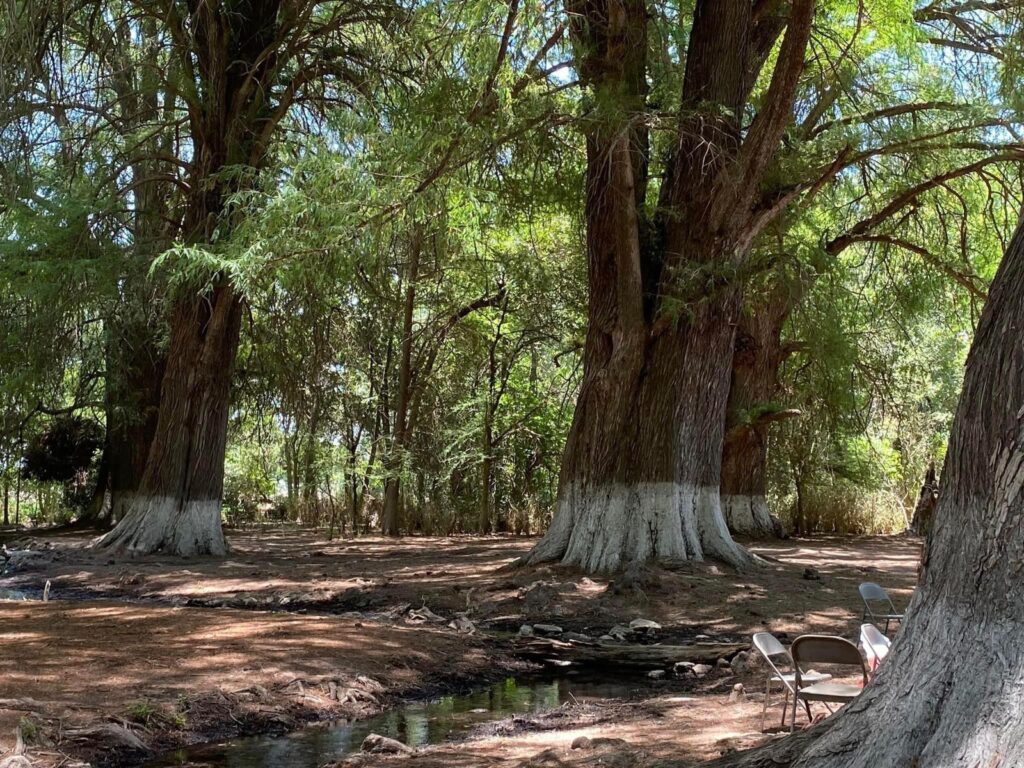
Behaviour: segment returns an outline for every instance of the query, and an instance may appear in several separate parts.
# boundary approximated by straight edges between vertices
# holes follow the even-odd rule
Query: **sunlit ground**
[[[907,603],[915,582],[920,542],[906,537],[813,538],[753,546],[767,561],[761,569],[740,575],[709,563],[659,575],[640,590],[606,590],[609,581],[553,566],[521,571],[507,566],[533,544],[533,540],[496,537],[327,540],[307,532],[233,533],[229,558],[181,563],[158,558],[113,562],[80,549],[85,538],[62,537],[61,544],[74,549],[65,560],[7,581],[10,588],[52,582],[52,602],[0,602],[0,746],[9,750],[16,723],[29,712],[38,712],[44,725],[65,727],[119,717],[140,700],[172,712],[184,696],[258,690],[253,707],[329,707],[328,682],[346,686],[362,674],[395,691],[409,691],[455,673],[470,676],[493,670],[497,649],[478,633],[470,638],[442,625],[411,626],[387,612],[404,605],[425,606],[447,618],[463,610],[482,628],[548,620],[569,627],[604,631],[616,622],[646,616],[672,631],[734,637],[765,629],[791,637],[810,630],[855,637],[862,613],[856,585],[873,580],[886,585],[899,607]],[[424,765],[499,765],[553,748],[565,760],[583,759],[583,751],[568,749],[577,736],[625,739],[644,760],[671,756],[701,759],[758,734],[761,701],[727,702],[734,680],[721,675],[685,697],[658,694],[615,715],[614,722],[437,749],[423,756]],[[197,598],[208,601],[248,599],[258,607],[303,604],[307,613],[176,606],[172,603]],[[134,602],[62,601],[83,589]],[[749,692],[762,691],[763,677],[743,680]],[[820,573],[820,581],[802,578],[808,566]],[[331,610],[350,611],[344,615],[322,615]],[[779,699],[772,718],[781,714]]]

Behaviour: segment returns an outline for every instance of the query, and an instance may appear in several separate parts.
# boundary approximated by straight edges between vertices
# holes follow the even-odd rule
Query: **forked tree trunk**
[[[169,100],[170,112],[185,107],[189,123],[188,188],[176,237],[185,244],[217,249],[231,232],[234,223],[228,201],[265,166],[276,126],[287,114],[296,90],[289,69],[301,51],[285,45],[303,14],[287,13],[280,0],[268,0],[237,7],[232,4],[188,4],[181,22],[188,48],[174,47],[170,64],[183,78],[196,78]],[[170,308],[170,336],[155,433],[140,487],[126,517],[100,541],[100,546],[139,555],[159,550],[176,555],[224,554],[226,548],[220,518],[231,372],[239,341],[242,301],[223,274],[207,274],[211,286],[198,294],[184,289]]]
[[[923,576],[890,654],[874,682],[833,720],[824,735],[809,745],[797,739],[784,755],[780,746],[721,761],[722,765],[790,765],[812,768],[1006,767],[1024,765],[1024,706],[1020,695],[1024,684],[1024,580],[1020,579],[1024,556],[1024,248],[1024,230],[1019,228],[995,277],[967,364],[964,385],[951,433]]]
[[[707,450],[706,445],[722,445],[732,343],[732,326],[720,313],[736,311],[736,301],[702,311],[699,316],[679,330],[668,330],[648,344],[643,329],[614,351],[609,338],[595,338],[601,331],[592,326],[586,353],[586,372],[563,460],[558,505],[550,531],[530,556],[535,561],[558,558],[589,571],[614,571],[654,561],[669,565],[711,557],[740,566],[752,562],[746,552],[732,540],[721,512],[718,480],[722,454]]]
[[[221,525],[221,504],[231,371],[239,340],[242,301],[229,286],[218,287],[200,296],[183,297],[175,305],[171,322],[172,331],[156,430],[142,482],[128,514],[99,544],[112,550],[137,555],[160,551],[180,556],[223,555],[227,551]]]
[[[745,263],[762,214],[754,212],[760,181],[789,121],[813,14],[813,0],[796,0],[788,7],[788,24],[769,11],[757,17],[749,0],[698,0],[693,11],[676,144],[664,175],[656,219],[647,214],[649,136],[647,130],[647,8],[642,0],[578,0],[568,5],[580,79],[595,95],[588,115],[586,201],[589,307],[583,381],[563,459],[556,512],[548,534],[524,560],[534,562],[558,559],[589,571],[633,570],[649,562],[671,564],[710,556],[741,567],[753,560],[728,532],[720,501],[721,465],[735,326],[740,314],[741,288],[731,277]],[[739,120],[756,78],[783,26],[787,28],[764,105],[744,136]]]
[[[772,423],[798,413],[781,409],[774,402],[778,389],[779,370],[785,356],[781,334],[791,306],[789,291],[781,284],[766,297],[748,307],[738,326],[734,349],[721,474],[722,506],[730,532],[756,538],[768,538],[778,534],[767,504],[767,452],[769,427]]]

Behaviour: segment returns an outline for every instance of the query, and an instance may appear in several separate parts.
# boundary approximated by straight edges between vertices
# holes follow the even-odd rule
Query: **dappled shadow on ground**
[[[701,763],[724,753],[772,738],[759,733],[762,703],[753,699],[731,703],[727,694],[713,690],[694,696],[660,695],[656,692],[641,702],[605,701],[596,708],[608,712],[597,724],[574,724],[571,709],[565,713],[565,728],[519,733],[514,738],[484,737],[464,743],[439,745],[421,750],[414,756],[417,768],[609,768],[651,768],[669,760],[675,768]],[[338,764],[342,766],[384,766],[408,764],[408,758],[361,755]]]
[[[481,637],[461,635],[442,622],[411,625],[399,606],[427,606],[446,620],[463,611],[482,629],[516,629],[520,623],[543,621],[595,635],[638,616],[657,620],[665,628],[657,639],[672,644],[705,634],[714,639],[741,638],[764,628],[791,637],[811,630],[855,637],[861,614],[857,583],[875,580],[888,588],[900,608],[907,604],[915,582],[920,542],[908,537],[816,537],[750,545],[765,563],[743,574],[710,562],[654,573],[637,588],[555,565],[523,569],[508,566],[536,540],[510,537],[374,538],[329,541],[313,532],[231,532],[232,552],[225,560],[113,559],[85,548],[88,536],[64,533],[55,540],[62,557],[6,579],[5,587],[52,585],[52,602],[0,602],[0,699],[29,699],[27,706],[52,722],[74,723],[123,715],[134,702],[147,701],[173,712],[180,696],[214,692],[228,697],[254,687],[269,690],[277,711],[324,699],[331,679],[344,685],[359,675],[371,676],[393,691],[414,689],[440,677],[492,672],[505,647]],[[586,756],[567,747],[572,735],[623,737],[653,758],[669,751],[711,756],[716,741],[754,732],[759,703],[727,704],[728,677],[719,688],[701,692],[698,702],[669,703],[659,712],[590,733],[573,731],[472,745],[426,765],[511,765],[551,748],[558,753],[550,758],[573,766]],[[14,725],[26,712],[18,703],[0,703],[0,747],[9,747]],[[117,598],[118,602],[80,599],[91,594]],[[486,760],[473,752],[479,747],[490,750]]]
[[[533,544],[529,539],[468,537],[387,539],[373,537],[330,541],[306,531],[233,532],[230,537],[232,551],[225,559],[174,560],[158,556],[132,559],[112,557],[81,548],[84,541],[62,536],[58,545],[69,548],[64,559],[13,580],[41,586],[43,579],[52,579],[55,588],[86,589],[111,595],[196,599],[282,596],[301,597],[307,602],[334,603],[337,610],[355,610],[376,602],[374,592],[381,590],[411,602],[429,594],[450,601],[451,594],[490,584],[498,569],[514,560]]]
[[[816,537],[750,545],[765,560],[761,566],[743,574],[706,562],[670,572],[659,572],[639,588],[619,589],[606,578],[588,578],[571,569],[554,566],[520,569],[508,567],[536,541],[517,537],[412,537],[401,540],[374,537],[329,541],[309,531],[269,531],[231,533],[232,552],[227,558],[180,561],[158,557],[116,560],[77,548],[84,540],[62,535],[60,545],[70,547],[66,559],[14,577],[13,582],[39,586],[52,579],[54,596],[85,590],[92,594],[147,599],[184,604],[333,612],[357,611],[372,614],[403,604],[426,605],[439,612],[469,611],[477,620],[501,622],[512,628],[519,621],[555,620],[577,629],[600,630],[610,616],[617,620],[642,616],[687,628],[690,634],[745,634],[765,628],[780,632],[825,631],[854,634],[862,608],[856,589],[861,581],[877,581],[886,586],[899,606],[907,604],[915,582],[920,542],[905,536]],[[806,568],[813,568],[820,579],[804,579]]]
[[[280,685],[295,680],[359,674],[398,676],[413,680],[413,672],[433,660],[436,644],[460,655],[473,649],[436,630],[356,624],[339,618],[126,605],[121,603],[0,603],[0,621],[4,626],[0,673],[4,697],[28,696],[71,707],[87,703],[105,708],[113,701],[149,696],[174,696],[218,685],[228,690],[256,685]]]

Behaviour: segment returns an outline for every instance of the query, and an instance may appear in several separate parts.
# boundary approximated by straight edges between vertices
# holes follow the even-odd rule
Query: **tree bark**
[[[357,459],[358,439],[351,441],[348,446],[348,457],[347,464],[348,470],[347,477],[349,489],[349,509],[353,536],[358,535],[359,527],[359,511],[360,507],[359,486],[359,477],[357,469]]]
[[[108,463],[108,482],[111,499],[110,520],[115,523],[124,518],[131,507],[141,484],[150,448],[156,429],[165,358],[157,346],[151,329],[123,316],[112,318],[107,345],[107,373],[106,418],[107,430],[105,456]],[[133,310],[126,306],[121,309],[124,316]]]
[[[964,385],[951,433],[922,579],[886,663],[862,695],[844,708],[821,737],[792,754],[775,756],[771,765],[828,768],[932,766],[1014,766],[1024,764],[1024,713],[1019,696],[1024,680],[1024,648],[1020,641],[1024,617],[1024,584],[1019,575],[1024,556],[1024,333],[1024,229],[1019,228],[995,277],[967,363]],[[759,766],[763,752],[756,751],[719,764]]]
[[[501,394],[497,389],[498,373],[497,351],[503,337],[503,327],[507,311],[507,296],[503,299],[501,311],[494,335],[488,344],[487,385],[485,395],[482,437],[482,451],[480,497],[479,528],[481,534],[490,533],[495,522],[492,518],[492,492],[495,443],[494,432],[494,423],[496,411],[500,402]],[[502,392],[505,386],[502,382]]]
[[[578,0],[569,4],[570,24],[581,82],[594,93],[592,114],[588,115],[586,199],[589,305],[583,380],[563,458],[556,512],[549,533],[526,558],[526,563],[558,559],[589,571],[631,570],[652,561],[671,564],[710,556],[741,567],[753,561],[728,533],[720,500],[721,466],[735,327],[742,296],[735,276],[746,261],[756,226],[754,209],[761,179],[789,122],[813,14],[813,0],[794,0],[785,26],[772,16],[773,34],[762,34],[748,0],[700,0],[695,6],[689,37],[676,147],[668,161],[655,219],[647,215],[648,158],[646,5],[640,0]],[[764,105],[744,135],[739,122],[756,76],[783,25],[786,31]]]
[[[109,522],[115,523],[123,518],[131,508],[143,476],[156,425],[165,359],[158,339],[164,322],[159,294],[148,275],[153,259],[173,244],[172,205],[178,191],[171,182],[175,168],[165,160],[174,153],[172,131],[158,132],[151,129],[164,118],[173,118],[173,99],[161,93],[158,20],[145,16],[137,30],[141,37],[133,39],[127,32],[119,38],[117,50],[110,54],[118,61],[111,82],[126,114],[125,133],[147,134],[147,139],[132,143],[131,163],[132,257],[118,278],[117,298],[105,323],[106,389],[105,396],[107,483],[110,495]],[[136,59],[140,52],[145,53],[142,62]]]
[[[193,298],[179,301],[176,305],[156,431],[140,487],[128,514],[102,541],[103,547],[135,555],[162,551],[180,556],[221,555],[227,553],[220,517],[231,370],[238,344],[241,318],[241,300],[230,286],[225,285]]]
[[[730,532],[756,538],[767,538],[778,534],[766,501],[767,484],[766,477],[768,431],[772,423],[798,412],[781,410],[773,402],[777,394],[779,370],[785,356],[782,340],[782,329],[791,309],[790,292],[780,284],[764,299],[749,305],[738,325],[733,353],[731,383],[728,402],[721,479],[722,506]]]
[[[106,529],[111,527],[110,518],[111,510],[108,504],[109,498],[109,477],[110,473],[109,460],[106,447],[104,448],[96,471],[96,482],[91,499],[88,504],[81,512],[78,518],[78,522],[99,529]]]
[[[22,489],[22,475],[19,471],[16,476],[15,485],[15,524],[16,526],[20,525],[21,493]],[[23,439],[19,439],[19,443],[23,445],[24,443]]]
[[[223,555],[226,550],[220,516],[231,372],[240,338],[242,299],[224,274],[208,274],[202,287],[181,287],[170,307],[170,338],[155,431],[140,487],[126,516],[100,542],[99,546],[132,554],[145,554],[160,550],[180,556]],[[193,81],[176,93],[188,109],[190,149],[188,186],[180,231],[182,243],[213,249],[230,234],[234,223],[226,203],[267,161],[269,143],[295,92],[290,87],[276,88],[279,67],[292,53],[281,46],[296,18],[283,12],[280,0],[248,3],[243,14],[225,4],[186,4],[189,49],[175,49],[176,63]]]
[[[926,475],[922,485],[911,523],[909,527],[910,532],[920,536],[926,536],[930,533],[933,517],[939,494],[939,485],[934,462],[930,462]]]

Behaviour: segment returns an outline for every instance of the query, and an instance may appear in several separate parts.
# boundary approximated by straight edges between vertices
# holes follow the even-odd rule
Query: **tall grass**
[[[788,530],[793,531],[799,527],[802,531],[853,535],[872,534],[890,534],[904,531],[907,527],[909,511],[900,495],[888,490],[867,490],[843,479],[837,479],[833,482],[804,486],[798,502],[796,492],[791,492],[770,501]],[[802,525],[798,526],[802,515]]]

